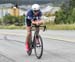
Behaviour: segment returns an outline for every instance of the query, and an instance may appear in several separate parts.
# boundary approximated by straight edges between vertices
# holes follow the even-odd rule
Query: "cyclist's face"
[[[37,10],[33,11],[34,15],[38,15],[39,11],[40,10]]]

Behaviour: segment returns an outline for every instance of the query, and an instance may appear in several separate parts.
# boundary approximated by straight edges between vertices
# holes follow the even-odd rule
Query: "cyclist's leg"
[[[26,46],[27,52],[29,49],[29,44],[28,46],[29,41],[29,38],[31,34],[31,20],[27,19],[26,20],[27,26],[26,27],[27,33],[26,42]]]
[[[28,41],[31,34],[31,26],[27,26],[26,28],[27,32],[27,35],[26,40]]]

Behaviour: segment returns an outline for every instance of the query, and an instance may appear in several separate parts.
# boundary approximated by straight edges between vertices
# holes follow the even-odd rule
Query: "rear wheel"
[[[36,57],[39,59],[42,57],[43,51],[43,43],[42,39],[40,35],[36,36],[34,38],[34,49]]]

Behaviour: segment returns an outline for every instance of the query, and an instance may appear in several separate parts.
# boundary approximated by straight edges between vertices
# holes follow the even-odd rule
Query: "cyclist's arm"
[[[36,24],[36,21],[32,20],[32,24]]]
[[[33,19],[32,24],[40,25],[45,23],[44,22],[43,20],[38,21],[40,20],[34,21]]]

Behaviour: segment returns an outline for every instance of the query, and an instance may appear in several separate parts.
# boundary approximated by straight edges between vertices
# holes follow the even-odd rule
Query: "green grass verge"
[[[75,24],[52,24],[54,25],[47,24],[47,29],[54,30],[75,30]]]
[[[0,26],[0,29],[25,29],[25,26],[19,26],[12,25],[8,26]]]
[[[47,29],[52,30],[75,30],[75,24],[51,24],[47,23],[47,25],[46,23]],[[19,26],[12,25],[8,26],[0,26],[0,29],[25,29],[25,26]]]

